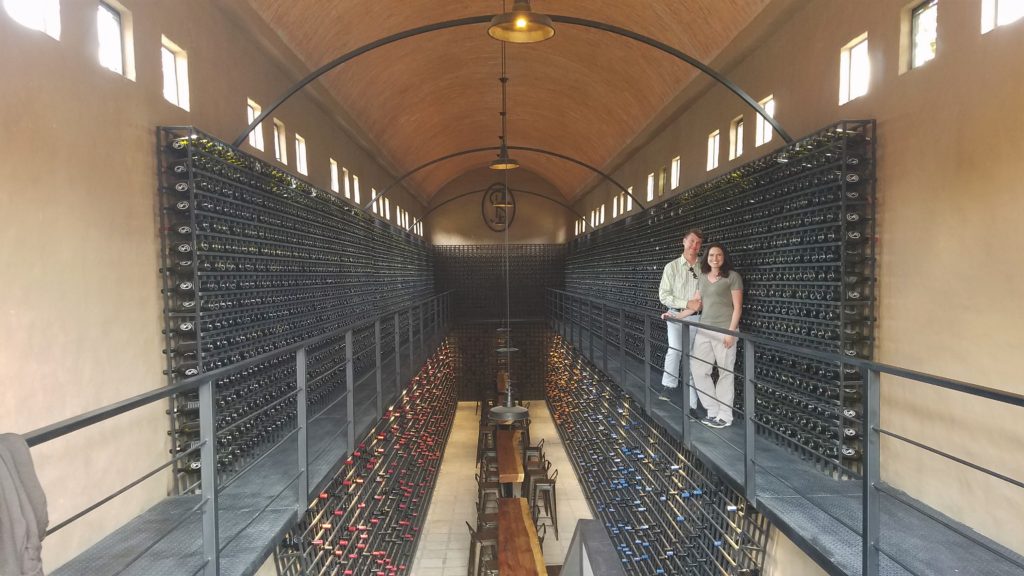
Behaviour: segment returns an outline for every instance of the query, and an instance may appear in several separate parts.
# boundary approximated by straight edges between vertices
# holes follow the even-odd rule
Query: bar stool
[[[540,478],[534,481],[533,490],[533,506],[537,508],[537,521],[541,519],[539,512],[540,500],[544,503],[545,514],[546,518],[550,520],[555,533],[556,540],[559,540],[557,521],[557,508],[556,491],[555,489],[558,470],[556,469],[550,478]]]
[[[468,576],[480,576],[483,562],[483,553],[488,551],[488,557],[493,560],[497,555],[497,529],[474,530],[470,524],[466,522],[467,527],[470,532],[471,540],[469,561],[468,568]]]
[[[493,499],[493,502],[496,512],[498,500],[501,496],[501,483],[494,481],[488,481],[482,480],[478,474],[475,476],[478,486],[478,501],[486,508],[489,499]]]
[[[545,460],[542,465],[535,467],[526,469],[525,474],[526,494],[528,498],[528,502],[532,507],[535,503],[534,498],[534,491],[535,481],[539,479],[544,479],[548,478],[548,473],[551,467],[550,461]]]
[[[486,528],[496,528],[498,523],[498,513],[488,513],[485,511],[485,507],[479,500],[476,505],[477,511],[477,529]]]
[[[544,453],[543,448],[545,439],[541,439],[539,443],[535,446],[529,446],[525,449],[527,464],[528,468],[531,461],[540,463],[544,461]]]
[[[493,426],[481,426],[479,430],[477,452],[477,458],[480,459],[484,452],[490,450],[494,450],[495,446],[495,431]]]

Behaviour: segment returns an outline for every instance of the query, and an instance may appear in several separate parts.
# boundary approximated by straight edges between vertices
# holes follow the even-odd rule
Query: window
[[[766,118],[774,118],[775,110],[775,101],[772,95],[759,102],[760,106],[765,110],[767,117],[758,113],[757,122],[755,128],[755,146],[760,146],[771,141],[773,134],[773,128]]]
[[[633,191],[633,187],[628,187],[627,190],[630,193],[627,195],[626,206],[626,212],[632,211],[633,207],[633,199],[632,195]]]
[[[716,130],[708,136],[707,149],[707,170],[709,171],[717,168],[719,163],[720,143],[720,130]]]
[[[248,143],[257,150],[264,151],[264,143],[262,121],[248,134]],[[251,124],[262,112],[261,107],[251,99],[247,99],[247,125]]]
[[[678,156],[671,161],[671,165],[670,188],[674,190],[674,189],[678,187],[680,182],[680,178],[681,158]]]
[[[1020,0],[982,0],[982,13],[981,32],[986,33],[997,27],[1012,23],[1023,17],[1024,17],[1024,1]]]
[[[380,213],[380,199],[376,197],[376,193],[375,189],[371,187],[371,201],[372,209],[373,213],[379,215]]]
[[[356,204],[359,205],[361,204],[360,193],[359,180],[358,176],[353,174],[352,177],[353,199]]]
[[[730,125],[730,150],[729,159],[732,160],[740,157],[743,153],[744,124],[742,116],[733,119]]]
[[[619,197],[613,197],[612,204],[612,219],[615,219],[618,215],[619,201]]]
[[[840,73],[840,91],[839,104],[842,105],[859,97],[867,94],[870,80],[870,63],[868,49],[867,34],[865,33],[850,42],[841,50]]]
[[[658,184],[658,195],[659,197],[663,196],[667,186],[669,178],[669,171],[668,167],[662,167],[659,173]]]
[[[338,165],[337,161],[332,158],[329,159],[330,175],[330,186],[332,191],[336,193],[340,192],[340,187]]]
[[[308,175],[307,157],[306,148],[306,143],[304,138],[297,134],[295,136],[296,164],[296,168],[299,173],[303,175]]]
[[[165,37],[161,36],[162,41],[161,52],[163,83],[163,95],[167,101],[187,111],[189,110],[189,98],[188,75],[187,56],[186,52]]]
[[[8,15],[16,22],[28,28],[43,32],[55,39],[59,40],[61,31],[59,0],[3,0],[3,6]]]
[[[275,159],[284,164],[287,164],[287,154],[286,131],[284,123],[274,118],[273,125],[274,155]]]
[[[935,58],[937,46],[937,0],[926,0],[916,5],[912,10],[910,16],[910,68],[916,68]]]
[[[386,220],[391,220],[391,212],[390,199],[385,196],[384,200],[384,209],[383,214]]]
[[[99,3],[97,13],[97,30],[99,62],[103,67],[122,75],[131,80],[135,80],[134,59],[132,36],[131,13],[122,6],[110,0]]]
[[[605,220],[606,205],[602,204],[600,208],[600,216],[599,220],[600,224],[604,224]]]
[[[652,171],[647,177],[647,191],[646,200],[651,202],[654,198],[655,180],[655,175]]]
[[[351,199],[351,189],[348,169],[342,166],[342,176],[343,180],[344,194],[345,198]]]

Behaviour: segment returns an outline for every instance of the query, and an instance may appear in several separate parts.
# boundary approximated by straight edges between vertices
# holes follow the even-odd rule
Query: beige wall
[[[3,128],[0,171],[0,303],[0,431],[24,432],[164,385],[162,347],[162,311],[154,149],[157,124],[194,124],[220,138],[231,140],[244,128],[246,97],[266,105],[302,71],[288,68],[287,51],[259,30],[251,30],[235,9],[246,10],[243,2],[149,2],[121,0],[134,13],[137,81],[130,81],[98,66],[95,56],[95,2],[61,2],[63,31],[59,41],[17,25],[0,9],[0,124]],[[49,500],[51,524],[57,523],[169,458],[165,404],[159,403],[33,449],[34,459]],[[329,154],[362,178],[365,202],[370,186],[384,187],[393,176],[349,136],[321,102],[304,94],[275,114],[288,125],[290,167],[294,167],[294,131],[307,138],[311,182],[327,189]],[[45,541],[44,558],[48,572],[166,494],[168,479],[161,474]],[[161,32],[189,53],[191,114],[162,100],[159,52]],[[423,209],[402,190],[393,200],[418,215]],[[262,34],[264,46],[250,40]]]
[[[1024,146],[1024,80],[1020,58],[1024,51],[1024,20],[980,35],[980,0],[940,2],[938,58],[917,69],[899,75],[900,2],[887,0],[836,1],[818,0],[768,12],[782,16],[771,22],[754,22],[751,34],[723,55],[727,75],[757,100],[774,93],[778,120],[795,138],[840,119],[878,118],[878,241],[880,286],[876,357],[880,361],[1023,394],[1024,384],[1013,360],[1024,343],[1019,321],[1024,317],[1024,272],[1019,217],[1024,212],[1019,155]],[[1024,411],[886,377],[883,381],[882,426],[1018,479],[1024,478],[1024,431],[1019,424]],[[682,189],[704,181],[781,145],[778,135],[769,145],[754,150],[754,114],[734,96],[705,82],[686,91],[682,112],[612,173],[620,181],[642,191],[646,174],[681,154],[683,168]],[[883,442],[883,479],[1017,551],[1024,551],[1024,491],[905,445]],[[865,30],[868,34],[872,71],[870,94],[846,105],[838,106],[839,50]],[[729,121],[742,113],[746,119],[746,154],[737,161],[727,161]],[[709,174],[705,170],[707,135],[716,128],[723,131],[721,167]],[[581,213],[610,198],[613,192],[604,185],[576,204]]]
[[[762,574],[766,576],[826,576],[827,572],[818,565],[777,528],[772,527],[769,532],[765,559]]]
[[[448,183],[431,199],[430,208],[434,210],[425,219],[428,241],[435,245],[458,244],[463,245],[504,243],[506,234],[492,231],[484,221],[481,212],[483,193],[491,184],[504,182],[504,174],[483,167],[460,176]],[[565,205],[565,200],[555,187],[539,176],[520,167],[509,174],[509,186],[515,198],[518,213],[508,231],[508,242],[515,244],[556,244],[566,242],[569,238],[568,233],[576,216]],[[457,198],[461,194],[475,191],[481,192]]]

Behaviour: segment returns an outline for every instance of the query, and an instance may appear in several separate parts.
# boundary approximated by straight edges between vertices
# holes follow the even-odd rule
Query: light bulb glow
[[[526,29],[528,24],[528,20],[524,17],[520,16],[515,21],[515,27],[522,30]]]

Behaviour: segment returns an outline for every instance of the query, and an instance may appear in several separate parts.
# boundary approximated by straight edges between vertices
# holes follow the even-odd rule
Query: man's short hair
[[[692,234],[696,236],[703,241],[704,239],[704,233],[700,229],[696,228],[692,228],[687,230],[684,234],[682,238],[684,239],[688,237],[688,236]]]

